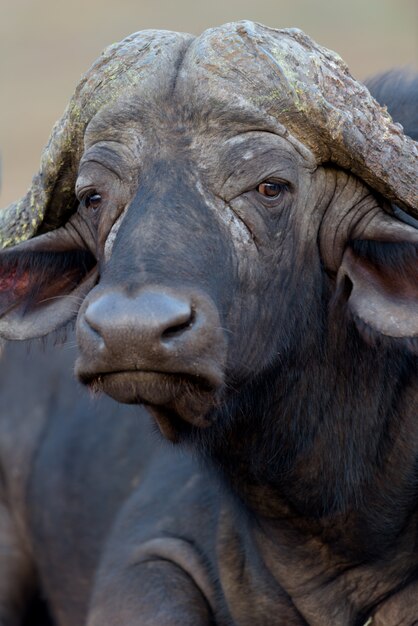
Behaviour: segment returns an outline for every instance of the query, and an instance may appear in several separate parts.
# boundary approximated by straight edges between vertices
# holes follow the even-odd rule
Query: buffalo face
[[[173,439],[186,424],[206,426],[215,418],[216,408],[233,389],[261,371],[288,347],[290,336],[298,336],[309,310],[301,311],[297,294],[303,284],[304,296],[313,297],[313,278],[296,270],[309,258],[313,277],[320,267],[314,246],[302,246],[311,218],[291,220],[300,203],[307,204],[311,163],[288,141],[256,119],[226,119],[229,111],[205,111],[182,96],[180,85],[178,100],[169,106],[157,99],[146,107],[159,113],[147,117],[147,125],[127,120],[123,128],[124,137],[132,135],[132,143],[106,137],[120,111],[109,110],[92,121],[88,129],[76,187],[80,204],[78,213],[97,245],[93,252],[98,260],[99,282],[84,299],[77,317],[77,336],[80,352],[75,371],[82,381],[120,401],[149,404],[164,433]],[[130,101],[129,113],[138,105]]]

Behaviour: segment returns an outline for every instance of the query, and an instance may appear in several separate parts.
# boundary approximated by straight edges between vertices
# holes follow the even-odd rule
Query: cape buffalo
[[[403,118],[406,133],[350,74],[341,59],[297,30],[275,30],[245,21],[208,30],[199,37],[163,31],[144,31],[108,48],[81,81],[61,121],[56,125],[28,194],[1,214],[0,295],[0,335],[11,340],[38,338],[63,329],[76,318],[76,347],[35,351],[25,362],[25,345],[10,344],[2,358],[0,429],[0,624],[19,625],[26,598],[39,583],[57,625],[220,626],[365,626],[404,626],[418,623],[418,218],[417,145],[409,135],[416,128],[411,97]],[[105,396],[93,401],[70,375],[74,361],[78,381]],[[168,444],[141,418],[147,410],[151,414]]]

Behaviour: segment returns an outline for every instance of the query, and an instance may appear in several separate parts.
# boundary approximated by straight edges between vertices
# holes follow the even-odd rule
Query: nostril
[[[99,335],[101,335],[100,328],[100,318],[96,319],[96,317],[94,314],[94,306],[89,306],[85,312],[83,318],[84,323],[88,326],[90,330]]]
[[[88,348],[98,354],[102,353],[106,347],[105,342],[99,327],[93,323],[84,314],[79,320],[77,326],[77,333],[78,341],[81,342],[85,349]]]
[[[167,328],[162,332],[161,337],[162,340],[170,340],[176,336],[181,334],[185,331],[189,330],[193,325],[195,321],[195,311],[191,308],[188,318]]]
[[[107,329],[107,321],[110,317],[109,312],[109,307],[103,306],[107,304],[101,298],[92,302],[90,302],[80,319],[78,324],[79,330],[89,342],[94,342],[95,348],[99,350],[104,348],[108,334]]]

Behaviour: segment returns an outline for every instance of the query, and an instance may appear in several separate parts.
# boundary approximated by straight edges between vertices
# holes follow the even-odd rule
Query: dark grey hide
[[[200,68],[206,58],[205,40],[180,36],[135,91],[122,94],[94,114],[84,133],[76,185],[78,206],[51,207],[37,236],[0,254],[1,333],[11,339],[44,336],[76,318],[76,333],[63,348],[8,345],[0,362],[0,625],[19,626],[33,596],[42,593],[56,626],[365,626],[411,626],[418,621],[418,369],[417,230],[411,216],[336,162],[319,162],[313,151],[259,107],[256,76],[248,80],[248,94],[231,93],[228,80],[234,66],[220,60],[213,82]],[[78,379],[100,395],[92,398],[72,376],[73,361]]]

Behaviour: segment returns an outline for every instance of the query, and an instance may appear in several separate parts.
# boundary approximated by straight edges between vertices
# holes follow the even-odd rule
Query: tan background
[[[411,65],[418,70],[418,0],[208,0],[204,3],[186,0],[0,0],[0,80],[1,90],[0,141],[3,175],[0,205],[4,206],[24,193],[37,167],[41,150],[47,140],[54,121],[59,118],[79,78],[106,45],[122,38],[132,32],[146,28],[162,28],[198,33],[208,27],[239,19],[252,19],[274,27],[299,26],[320,43],[339,52],[349,65],[354,75],[361,79],[385,69],[401,65]]]

